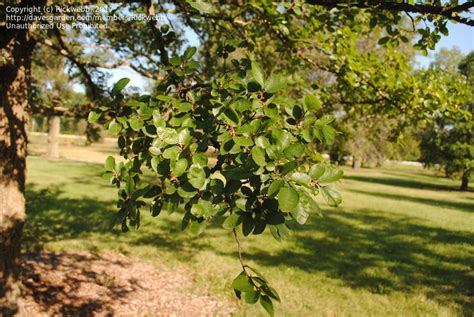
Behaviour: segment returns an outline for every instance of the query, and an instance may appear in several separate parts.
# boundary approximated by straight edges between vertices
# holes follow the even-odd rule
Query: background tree
[[[40,114],[46,117],[48,121],[48,136],[47,159],[55,159],[59,158],[59,148],[60,118],[64,116],[73,116],[77,113],[78,107],[82,107],[89,103],[84,94],[74,91],[72,78],[66,73],[65,66],[65,61],[63,56],[52,53],[48,47],[44,46],[38,48],[33,56],[32,75],[32,91],[29,112],[35,114]]]
[[[447,76],[451,82],[461,82],[465,87],[464,103],[463,107],[465,112],[454,116],[440,112],[434,119],[432,124],[428,125],[422,136],[421,149],[421,158],[426,166],[439,166],[443,168],[447,176],[453,176],[460,175],[461,179],[461,183],[460,190],[468,190],[469,181],[474,164],[474,124],[472,120],[474,106],[472,102],[474,89],[474,52],[470,52],[458,65],[459,72],[449,66],[442,67],[443,63],[435,62],[433,68],[438,72],[439,76]],[[452,53],[456,54],[456,50]]]

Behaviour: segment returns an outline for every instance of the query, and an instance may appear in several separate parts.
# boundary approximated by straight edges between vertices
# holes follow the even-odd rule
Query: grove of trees
[[[110,10],[62,13],[68,15],[116,15],[121,16],[166,14],[166,21],[159,24],[153,19],[116,19],[105,28],[64,29],[12,28],[0,23],[0,170],[0,314],[8,316],[17,313],[19,256],[22,230],[25,219],[25,185],[28,109],[54,106],[54,90],[37,92],[36,98],[31,98],[31,72],[35,51],[45,50],[51,65],[59,64],[57,72],[62,73],[61,59],[65,61],[68,72],[86,87],[89,121],[103,123],[110,133],[117,135],[124,162],[117,164],[111,156],[104,164],[111,181],[118,189],[117,223],[126,231],[140,225],[140,213],[148,212],[157,217],[163,209],[183,212],[182,226],[198,236],[217,218],[224,218],[223,227],[234,236],[242,271],[231,283],[237,295],[249,303],[259,303],[273,315],[273,301],[281,299],[266,278],[245,263],[240,241],[242,236],[257,235],[268,229],[278,241],[282,239],[311,215],[320,211],[315,196],[320,194],[330,206],[338,206],[342,199],[333,184],[342,177],[342,171],[324,161],[320,149],[333,145],[340,136],[336,121],[346,122],[363,143],[368,134],[359,132],[360,118],[367,121],[385,118],[394,124],[383,133],[398,136],[408,126],[436,122],[439,113],[465,125],[445,120],[446,136],[440,134],[441,144],[454,139],[471,145],[468,150],[472,155],[472,106],[467,101],[464,77],[472,84],[472,65],[467,58],[459,67],[459,81],[440,75],[433,69],[414,72],[411,65],[414,48],[423,52],[434,48],[441,35],[447,34],[447,20],[474,26],[474,21],[466,14],[474,4],[468,1],[349,1],[317,0],[283,2],[261,1],[96,1],[68,1],[70,6],[105,6]],[[121,80],[108,92],[103,69],[125,66],[154,81],[153,91],[144,95],[126,93],[127,79]],[[4,19],[7,7],[50,6],[56,1],[9,1],[0,9]],[[192,29],[200,39],[200,49],[187,45],[184,33],[185,27]],[[461,164],[449,162],[447,170],[466,170],[464,161],[470,158],[462,154]],[[154,173],[153,181],[142,176],[145,171]],[[451,151],[466,153],[462,143]],[[208,152],[214,152],[215,162],[209,162]],[[32,15],[48,15],[43,11]]]

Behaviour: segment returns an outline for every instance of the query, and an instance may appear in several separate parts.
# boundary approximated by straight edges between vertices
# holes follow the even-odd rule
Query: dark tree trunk
[[[27,30],[8,30],[3,25],[0,29],[0,316],[10,316],[18,312],[18,301],[20,294],[18,278],[20,244],[25,216],[25,200],[24,196],[25,186],[26,153],[27,137],[26,133],[27,115],[25,110],[28,100],[28,88],[30,71],[31,55],[34,46],[34,42]]]
[[[60,117],[56,115],[52,115],[49,117],[48,124],[48,137],[47,154],[47,158],[50,160],[58,159],[59,157],[59,146],[60,124]]]
[[[471,170],[469,169],[468,169],[464,171],[462,177],[462,181],[460,189],[463,191],[469,190],[468,189],[470,174]]]

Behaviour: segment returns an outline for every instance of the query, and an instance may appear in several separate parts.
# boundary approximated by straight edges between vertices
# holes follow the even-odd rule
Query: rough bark
[[[462,180],[460,189],[463,191],[469,190],[468,189],[470,174],[470,169],[468,169],[464,171],[462,175]]]
[[[48,139],[47,154],[47,158],[50,160],[58,159],[59,157],[59,145],[60,123],[60,117],[56,115],[53,115],[49,117],[48,124]]]
[[[20,243],[25,216],[25,200],[24,196],[25,186],[26,153],[27,137],[26,132],[27,114],[25,110],[28,98],[28,85],[30,69],[30,58],[34,44],[27,30],[10,30],[0,27],[0,316],[10,316],[16,313],[18,309],[18,301],[20,294],[18,278]]]

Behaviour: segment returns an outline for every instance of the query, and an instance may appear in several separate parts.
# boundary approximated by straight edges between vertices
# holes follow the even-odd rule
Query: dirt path
[[[24,259],[22,276],[24,287],[23,316],[159,316],[229,316],[233,310],[229,303],[224,303],[208,296],[198,296],[185,291],[192,285],[192,276],[182,268],[172,271],[158,271],[156,267],[151,264],[134,260],[118,254],[105,254],[97,255],[85,252],[67,253],[43,253],[25,254]]]

